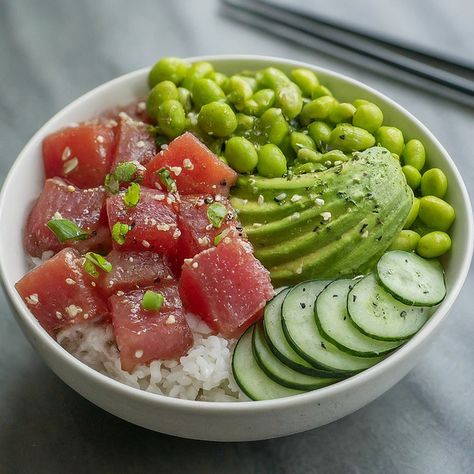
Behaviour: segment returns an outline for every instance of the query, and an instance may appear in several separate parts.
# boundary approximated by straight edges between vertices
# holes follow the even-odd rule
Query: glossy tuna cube
[[[145,181],[149,187],[161,186],[156,172],[164,167],[168,169],[175,180],[179,192],[183,195],[189,194],[212,195],[218,194],[228,196],[230,187],[237,181],[237,173],[224,163],[192,134],[188,132],[171,141],[167,148],[159,153],[148,163]]]
[[[138,364],[146,364],[158,359],[177,359],[185,354],[194,340],[182,307],[175,282],[151,288],[155,291],[162,293],[165,298],[165,302],[159,311],[143,310],[142,301],[145,290],[136,290],[120,296],[114,295],[109,298],[109,305],[111,309],[113,328],[120,354],[122,369],[131,372]]]
[[[46,179],[58,176],[66,179],[75,185],[81,188],[97,187],[103,184],[105,176],[109,172],[115,143],[115,130],[103,123],[95,122],[81,124],[75,127],[65,128],[49,135],[45,138],[42,145],[43,160]]]
[[[119,250],[146,250],[171,255],[176,253],[178,240],[180,233],[177,224],[177,213],[178,205],[176,197],[171,194],[166,194],[160,191],[141,187],[139,203],[135,206],[129,208],[124,201],[124,191],[107,198],[107,213],[111,232],[115,224],[119,223],[128,225],[128,231],[124,236],[124,243],[113,241],[114,248]]]
[[[15,285],[18,292],[30,310],[45,330],[51,334],[62,327],[79,322],[101,319],[107,315],[108,311],[106,303],[99,295],[91,276],[84,270],[81,256],[75,249],[67,248],[28,273]]]
[[[240,336],[248,327],[262,316],[266,302],[271,299],[274,293],[270,278],[270,274],[254,256],[250,244],[239,238],[236,232],[231,232],[219,242],[217,246],[204,251],[184,263],[179,283],[180,294],[185,308],[189,311],[201,317],[212,329],[228,338],[235,338]]]
[[[105,214],[105,192],[102,188],[80,189],[67,183],[60,178],[52,178],[45,181],[43,190],[28,216],[24,237],[25,248],[31,256],[41,257],[43,251],[51,251],[56,252],[68,246],[77,248],[82,252],[93,250],[103,251],[107,252],[111,245],[109,232]],[[55,217],[69,219],[82,229],[91,233],[91,237],[84,240],[61,243],[53,232],[47,227],[47,223]]]

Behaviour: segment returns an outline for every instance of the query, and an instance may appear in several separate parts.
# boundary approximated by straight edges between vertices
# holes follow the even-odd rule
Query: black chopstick
[[[352,32],[341,30],[340,24],[336,30],[331,25],[323,24],[312,18],[303,17],[299,14],[295,14],[281,7],[276,7],[260,1],[259,2],[244,0],[223,0],[224,4],[236,11],[248,14],[248,21],[253,17],[259,17],[271,22],[264,28],[276,34],[281,34],[279,26],[290,28],[294,31],[325,42],[350,52],[356,53],[366,59],[374,60],[396,69],[409,73],[431,83],[465,96],[469,98],[468,102],[472,102],[474,95],[474,81],[443,69],[406,56],[388,48],[387,43],[382,46],[365,37],[358,36]],[[469,65],[464,71],[469,72]],[[288,33],[282,36],[288,37]],[[389,44],[395,48],[396,45]]]

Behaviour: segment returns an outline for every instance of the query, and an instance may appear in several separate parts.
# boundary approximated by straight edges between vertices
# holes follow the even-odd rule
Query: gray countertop
[[[0,300],[0,473],[6,473],[107,472],[220,473],[461,473],[474,472],[474,343],[473,305],[474,279],[472,271],[433,348],[405,379],[370,405],[331,425],[290,437],[259,442],[219,444],[174,438],[133,426],[95,407],[60,381],[42,362],[21,333],[1,293]],[[380,75],[230,21],[220,14],[217,1],[117,1],[0,0],[0,175],[2,182],[11,164],[29,137],[56,111],[91,88],[114,77],[149,64],[160,56],[229,53],[267,54],[307,61],[356,77],[395,99],[427,125],[451,154],[471,191],[474,184],[474,160],[472,148],[474,112],[466,107]],[[351,1],[332,2],[330,14],[369,23],[423,43],[437,44],[440,50],[462,52],[472,57],[473,6],[471,2],[371,2],[364,0],[353,6]],[[316,1],[314,5],[322,9],[328,2]]]

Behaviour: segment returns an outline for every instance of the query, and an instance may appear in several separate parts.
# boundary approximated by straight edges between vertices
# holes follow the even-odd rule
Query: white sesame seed
[[[129,259],[128,259],[130,263],[133,263],[134,261],[133,257],[129,257]]]
[[[93,281],[91,281],[91,286],[96,287],[96,283]]]
[[[213,226],[212,224],[208,224],[206,227],[206,230],[212,230]]]
[[[176,228],[173,234],[173,238],[176,239],[178,239],[180,237],[181,233],[181,231],[177,228]]]
[[[252,185],[256,183],[256,180],[252,178],[250,178],[248,182],[249,182],[250,185]]]
[[[362,238],[367,238],[369,235],[369,231],[367,230],[365,230],[361,235]]]
[[[182,168],[178,166],[171,166],[170,168],[169,166],[170,171],[174,173],[176,175],[174,176],[179,176],[181,173],[182,172]]]
[[[275,200],[280,201],[284,200],[287,196],[287,194],[285,193],[282,193],[278,194],[275,198]]]
[[[62,217],[61,213],[60,213],[57,211],[53,214],[52,219],[62,219]]]
[[[165,322],[166,325],[172,325],[176,323],[176,319],[174,315],[170,315]]]
[[[194,268],[198,268],[199,265],[198,262],[193,262],[191,266]]]
[[[76,169],[79,163],[79,161],[77,157],[73,157],[73,158],[65,162],[63,166],[63,171],[66,175],[70,173],[75,169]]]
[[[261,206],[262,205],[264,204],[264,197],[263,195],[259,195],[257,200],[257,204]]]
[[[300,213],[298,212],[293,213],[290,217],[290,220],[295,221],[293,220],[298,220],[300,217]]]
[[[256,222],[252,224],[252,227],[257,228],[262,227],[263,224]]]
[[[190,159],[186,158],[183,161],[183,167],[190,170],[194,169],[194,166]]]
[[[137,142],[136,145],[137,148],[141,148],[145,147],[145,142],[141,140]]]
[[[76,188],[72,185],[68,185],[67,188],[68,191],[71,192],[75,192]]]
[[[229,244],[231,241],[232,240],[228,237],[225,237],[223,240],[223,241],[225,244]]]
[[[189,265],[190,263],[191,265],[192,259],[190,258],[186,258],[185,260],[184,258],[184,263]]]
[[[145,101],[142,101],[137,104],[137,111],[142,112],[146,110],[146,105]]]
[[[321,206],[325,204],[325,201],[324,200],[320,198],[316,198],[314,201],[316,205]]]
[[[302,196],[297,194],[295,194],[290,198],[291,202],[297,202],[301,200],[302,198]]]
[[[83,318],[83,319],[87,320],[89,318],[89,314],[88,313],[84,313]]]
[[[65,280],[66,284],[71,285],[75,285],[76,283],[76,281],[70,278],[66,278]]]
[[[58,311],[56,311],[55,314],[57,319],[60,320],[62,319],[62,314]]]
[[[121,119],[126,120],[130,118],[127,113],[126,113],[123,111],[121,111],[118,115]]]
[[[142,244],[145,248],[149,248],[151,245],[147,240],[143,240],[142,243]]]
[[[144,353],[143,350],[137,350],[135,353],[135,357],[138,359],[142,357]]]
[[[198,238],[198,244],[202,246],[206,246],[210,244],[210,240],[209,237],[206,236],[202,238]]]
[[[65,147],[65,149],[64,149],[61,157],[62,161],[64,161],[68,160],[71,155],[71,151],[70,147]]]
[[[168,149],[168,145],[166,144],[162,144],[161,147],[162,150],[166,150]]]
[[[99,135],[97,137],[97,142],[102,144],[105,141],[103,136]]]
[[[154,196],[153,194],[153,199],[157,201],[161,201],[165,199],[165,196],[164,195],[156,194]]]
[[[299,267],[295,270],[295,273],[299,275],[300,274],[302,273],[303,269],[303,264],[301,263]]]
[[[119,290],[120,291],[117,291],[116,295],[119,296],[123,296],[125,293],[123,291]]]
[[[324,221],[328,221],[330,220],[332,216],[331,212],[327,212],[329,211],[325,212],[324,212],[320,214]]]
[[[65,310],[69,317],[72,318],[76,317],[77,315],[83,311],[83,309],[73,304],[71,304],[65,308]]]
[[[156,226],[157,230],[164,231],[168,231],[170,230],[170,226],[167,224],[157,224]]]
[[[26,302],[31,305],[37,305],[39,302],[39,298],[38,294],[35,293],[30,295],[25,298]]]

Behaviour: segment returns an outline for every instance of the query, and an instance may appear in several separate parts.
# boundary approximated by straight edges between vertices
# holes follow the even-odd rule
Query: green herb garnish
[[[214,241],[214,246],[217,246],[222,239],[229,233],[229,229],[226,229],[220,233],[219,234],[215,236]]]
[[[112,173],[106,175],[104,185],[109,192],[116,195],[119,191],[120,184],[130,182],[137,178],[138,167],[135,163],[131,162],[124,162],[118,164]]]
[[[47,227],[52,231],[60,242],[63,243],[70,240],[85,240],[90,237],[90,233],[84,230],[79,227],[73,222],[67,219],[52,219],[47,223]]]
[[[112,194],[117,194],[119,191],[119,186],[120,184],[118,180],[116,179],[114,174],[107,174],[104,181],[104,185],[106,189],[106,190]]]
[[[223,205],[217,202],[210,204],[207,210],[207,216],[209,221],[215,228],[219,228],[224,220],[228,212],[227,208]]]
[[[159,311],[162,306],[165,300],[163,294],[156,292],[152,290],[147,290],[144,294],[142,300],[142,305],[143,309],[150,311]]]
[[[101,255],[93,252],[87,252],[85,255],[84,268],[90,275],[96,278],[99,276],[99,271],[98,273],[97,266],[101,269],[106,272],[110,272],[112,269],[112,264]]]
[[[169,170],[165,168],[161,168],[161,169],[157,171],[157,173],[160,179],[161,183],[165,186],[169,193],[170,192],[175,192],[177,188],[175,180],[171,177]]]
[[[125,238],[127,234],[131,229],[129,225],[118,222],[117,222],[113,225],[112,230],[112,237],[119,245],[123,245],[125,242]]]
[[[140,199],[140,185],[136,183],[132,182],[129,186],[125,192],[123,196],[123,200],[126,206],[129,207],[133,207],[137,205]]]

